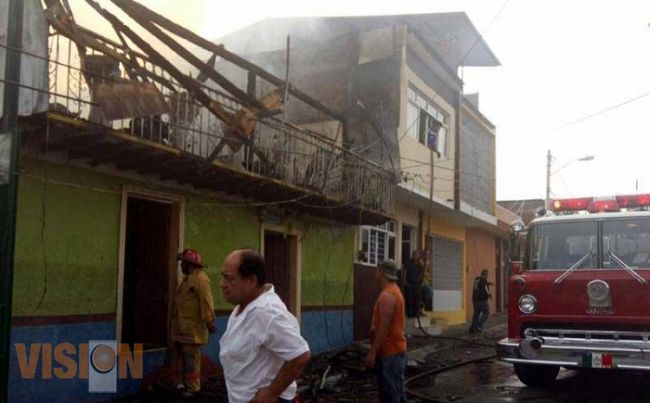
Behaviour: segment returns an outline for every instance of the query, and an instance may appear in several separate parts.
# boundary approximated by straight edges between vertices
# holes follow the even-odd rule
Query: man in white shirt
[[[297,320],[287,309],[270,284],[265,284],[265,267],[263,257],[253,250],[243,249],[232,252],[224,262],[220,286],[227,301],[236,305],[229,318],[226,330],[220,341],[220,358],[224,373],[230,403],[265,403],[290,402],[295,398],[297,386],[295,380],[302,372],[311,357],[308,344],[301,336]]]

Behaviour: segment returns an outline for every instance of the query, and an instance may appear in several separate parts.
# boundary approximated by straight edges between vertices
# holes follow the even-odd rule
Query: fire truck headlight
[[[527,294],[520,297],[519,302],[519,308],[522,313],[527,314],[531,314],[535,312],[537,308],[537,301],[535,297],[529,294]]]

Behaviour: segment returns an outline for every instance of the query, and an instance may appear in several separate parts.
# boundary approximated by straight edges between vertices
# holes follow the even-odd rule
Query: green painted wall
[[[13,316],[115,313],[119,244],[119,222],[122,185],[126,184],[145,189],[146,185],[86,170],[23,158],[21,162],[22,173],[19,184]],[[184,246],[198,249],[208,266],[207,272],[210,278],[217,309],[230,309],[219,288],[220,272],[223,261],[230,251],[244,246],[260,250],[260,222],[255,208],[233,206],[227,202],[189,194],[185,200],[185,219]],[[340,226],[294,217],[291,226],[302,231],[302,305],[311,306],[330,305],[352,305],[353,293],[351,273],[354,247],[354,229],[350,226]],[[48,179],[47,187],[43,179],[46,171]]]
[[[45,315],[107,313],[115,311],[116,297],[116,288],[108,285],[116,284],[119,229],[120,186],[117,180],[90,172],[22,158],[21,165],[22,172],[19,183],[13,304],[12,315]],[[46,168],[48,181],[46,187],[44,179]]]
[[[302,259],[302,304],[308,306],[331,305],[351,305],[353,301],[353,281],[351,272],[353,264],[354,252],[354,229],[350,226],[342,226],[313,223],[308,226],[303,240]]]
[[[227,202],[221,202],[205,198],[193,197],[187,197],[186,202],[185,227],[185,235],[184,246],[193,248],[198,250],[208,267],[206,271],[212,283],[212,289],[216,309],[231,309],[232,305],[226,302],[219,287],[220,274],[223,262],[228,254],[233,250],[243,248],[259,249],[260,241],[260,224],[254,210],[237,207],[229,206]]]

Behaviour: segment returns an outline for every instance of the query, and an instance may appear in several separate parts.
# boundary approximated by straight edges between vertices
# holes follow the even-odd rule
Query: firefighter
[[[176,257],[181,263],[181,268],[184,276],[182,281],[178,286],[174,295],[174,304],[172,314],[171,337],[171,367],[174,379],[178,389],[184,389],[184,396],[191,396],[200,390],[200,377],[201,359],[200,346],[208,343],[208,334],[214,333],[216,329],[214,323],[214,305],[209,278],[204,270],[206,266],[202,263],[200,254],[196,250],[186,249]],[[179,375],[182,371],[182,382],[180,382]]]

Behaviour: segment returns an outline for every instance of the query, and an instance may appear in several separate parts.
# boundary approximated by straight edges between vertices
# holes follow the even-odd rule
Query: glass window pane
[[[413,103],[409,102],[407,106],[406,125],[406,129],[409,135],[415,139],[419,138],[418,137],[418,107]]]
[[[605,268],[620,268],[620,264],[616,263],[612,256],[618,258],[632,268],[645,268],[650,267],[650,219],[627,219],[623,220],[613,220],[603,222],[603,262]]]
[[[533,270],[538,269],[567,270],[588,254],[592,255],[580,267],[580,269],[592,269],[596,267],[597,251],[597,222],[556,222],[535,225],[529,244],[530,252],[529,268]]]
[[[414,89],[410,87],[407,90],[407,96],[409,100],[411,100],[415,101],[416,97],[416,93]]]
[[[421,95],[419,93],[416,99],[416,104],[421,108],[425,110],[426,110],[428,102],[427,103],[427,99],[422,96]]]
[[[393,236],[389,236],[388,239],[388,258],[394,260],[395,260],[395,237]]]

